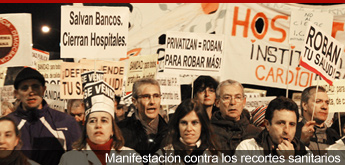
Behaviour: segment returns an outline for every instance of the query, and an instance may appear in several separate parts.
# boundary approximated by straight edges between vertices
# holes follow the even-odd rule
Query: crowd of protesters
[[[330,153],[335,154],[334,150],[344,150],[344,126],[344,117],[340,118],[340,128],[336,120],[331,128],[325,124],[329,111],[329,98],[324,88],[312,86],[303,90],[301,100],[301,108],[302,114],[299,114],[297,104],[289,98],[280,96],[270,102],[268,106],[261,106],[251,112],[245,109],[246,99],[242,84],[234,80],[225,80],[220,82],[209,76],[200,76],[193,83],[193,98],[183,100],[167,123],[159,113],[161,107],[161,91],[159,83],[155,80],[150,78],[140,79],[134,82],[132,92],[132,103],[135,111],[128,117],[127,106],[121,103],[120,97],[113,98],[114,104],[109,108],[99,108],[101,105],[93,106],[87,114],[83,100],[68,100],[67,113],[60,112],[49,107],[43,96],[46,89],[44,76],[34,69],[27,67],[19,72],[14,82],[14,94],[19,104],[15,106],[7,103],[2,104],[3,113],[0,119],[0,164],[107,164],[105,156],[113,154],[120,155],[138,154],[142,156],[147,155],[162,155],[166,154],[179,155],[183,157],[194,155],[210,155],[217,156],[221,153],[231,156],[244,154],[251,155],[274,155],[287,157],[306,154],[323,155]],[[181,164],[188,164],[182,160]]]

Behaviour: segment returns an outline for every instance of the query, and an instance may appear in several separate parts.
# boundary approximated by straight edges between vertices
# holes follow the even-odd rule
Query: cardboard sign
[[[259,97],[247,98],[246,101],[245,109],[246,109],[250,112],[255,109],[262,105],[268,106],[269,102],[276,98],[276,96],[269,96],[267,97]]]
[[[7,71],[7,67],[0,67],[0,87],[3,87],[4,85],[6,75]]]
[[[132,90],[133,83],[137,80],[143,78],[151,78],[155,79],[156,78],[157,66],[157,54],[154,54],[152,55],[138,56],[134,57],[130,57],[128,62],[127,75],[126,87],[125,91],[127,92],[131,92]]]
[[[301,50],[304,42],[305,36],[305,32],[307,28],[309,22],[315,26],[319,27],[320,28],[326,32],[327,34],[331,34],[333,21],[333,15],[330,14],[326,12],[316,12],[308,11],[292,10],[291,14],[290,29],[289,39],[289,43],[295,46],[300,50]]]
[[[177,105],[181,103],[181,91],[180,87],[179,76],[177,75],[165,75],[159,74],[156,79],[159,83],[162,96],[161,99],[161,105]]]
[[[98,111],[104,111],[109,112],[114,118],[114,107],[115,91],[112,87],[102,80],[102,81],[95,82],[86,84],[86,85],[84,89],[84,93],[83,97],[85,105],[85,111],[86,117],[89,113],[93,112]]]
[[[122,94],[124,81],[123,81],[125,73],[125,62],[121,61],[109,61],[95,60],[91,60],[83,59],[79,61],[84,65],[87,65],[88,67],[92,66],[94,68],[99,71],[103,71],[104,72],[104,76],[103,80],[108,84],[114,88],[116,96]]]
[[[66,99],[81,99],[83,98],[82,93],[83,92],[81,80],[81,74],[83,73],[94,69],[94,67],[80,63],[73,63],[63,62],[61,65],[61,76],[60,74],[61,80],[60,90],[61,92],[61,98]]]
[[[81,80],[83,89],[84,89],[86,84],[95,82],[103,80],[104,76],[104,72],[102,71],[91,71],[83,73],[81,75]]]
[[[1,93],[1,100],[4,101],[14,102],[15,101],[14,94],[14,86],[12,85],[6,85],[2,87],[0,87]]]
[[[60,86],[57,84],[46,84],[46,90],[44,94],[44,98],[47,102],[49,106],[50,107],[56,110],[63,112],[65,111],[64,105],[64,101],[60,96]]]
[[[32,45],[32,33],[31,14],[0,14],[0,67],[11,66],[32,66],[32,53],[31,55],[32,48],[31,43]]]
[[[65,6],[61,6],[61,58],[73,58],[77,57],[94,58],[115,58],[126,57],[127,52],[128,34],[128,29],[129,9],[126,7],[85,7]]]
[[[36,67],[37,66],[37,62],[40,61],[48,61],[49,59],[49,52],[44,51],[36,49],[33,48],[32,51],[32,66]]]
[[[344,45],[342,44],[331,36],[327,34],[321,29],[317,27],[312,25],[309,22],[308,30],[305,37],[304,47],[301,56],[300,65],[313,72],[321,76],[328,84],[332,85],[334,79],[336,74],[341,55],[342,55]]]
[[[197,33],[175,32],[167,32],[166,43],[164,62],[164,72],[171,73],[186,73],[202,75],[211,75],[215,76],[220,74],[221,63],[223,51],[224,35],[207,34]]]
[[[47,84],[60,84],[60,79],[61,69],[60,71],[62,60],[50,60],[48,61],[37,61],[36,65],[36,69],[43,75]]]
[[[329,115],[330,113],[339,112],[345,112],[345,80],[343,79],[341,80],[335,80],[333,83],[333,85],[328,84],[326,81],[319,80],[319,81],[318,85],[323,87],[326,89],[329,99]],[[312,85],[316,85],[318,83],[316,82]]]

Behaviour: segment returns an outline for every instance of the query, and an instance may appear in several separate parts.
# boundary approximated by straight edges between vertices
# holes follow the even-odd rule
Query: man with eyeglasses
[[[216,106],[221,110],[216,112],[212,115],[211,122],[218,139],[222,152],[223,152],[229,155],[233,155],[238,144],[243,140],[255,137],[257,135],[261,132],[261,129],[249,123],[249,119],[245,115],[243,112],[246,103],[246,99],[244,95],[244,89],[241,83],[229,79],[224,81],[219,84],[216,90],[216,94],[217,98],[216,101]]]
[[[318,90],[316,86],[310,86],[302,91],[301,102],[302,121],[297,124],[297,128],[296,135],[304,144],[310,148],[314,155],[323,155],[327,153],[326,148],[335,143],[339,138],[340,140],[340,135],[333,129],[329,127],[324,123],[328,116],[329,110],[329,99],[326,91],[324,87],[318,86]]]
[[[65,113],[52,109],[43,98],[44,93],[46,89],[44,77],[36,70],[29,67],[26,67],[19,72],[14,81],[14,94],[20,103],[14,112],[8,115],[15,121],[18,126],[18,128],[21,132],[21,138],[23,145],[21,149],[28,158],[40,164],[58,164],[62,155],[64,152],[72,149],[72,143],[79,139],[81,131],[75,119],[71,116]]]
[[[160,147],[160,145],[165,136],[167,132],[167,124],[161,116],[159,115],[161,99],[161,95],[159,83],[155,80],[150,78],[144,78],[138,80],[134,82],[132,90],[132,101],[136,108],[134,114],[130,117],[118,123],[123,135],[125,142],[125,146],[135,149],[139,154],[143,155],[154,154]]]

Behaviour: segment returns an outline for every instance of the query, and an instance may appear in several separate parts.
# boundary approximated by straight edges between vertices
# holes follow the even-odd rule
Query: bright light
[[[46,26],[42,26],[42,29],[41,29],[43,33],[48,33],[50,31],[50,27]]]

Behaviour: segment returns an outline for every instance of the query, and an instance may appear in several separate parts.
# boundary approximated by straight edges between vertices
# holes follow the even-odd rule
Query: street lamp
[[[50,32],[50,27],[45,25],[44,26],[43,25],[41,29],[43,33],[47,33]]]

